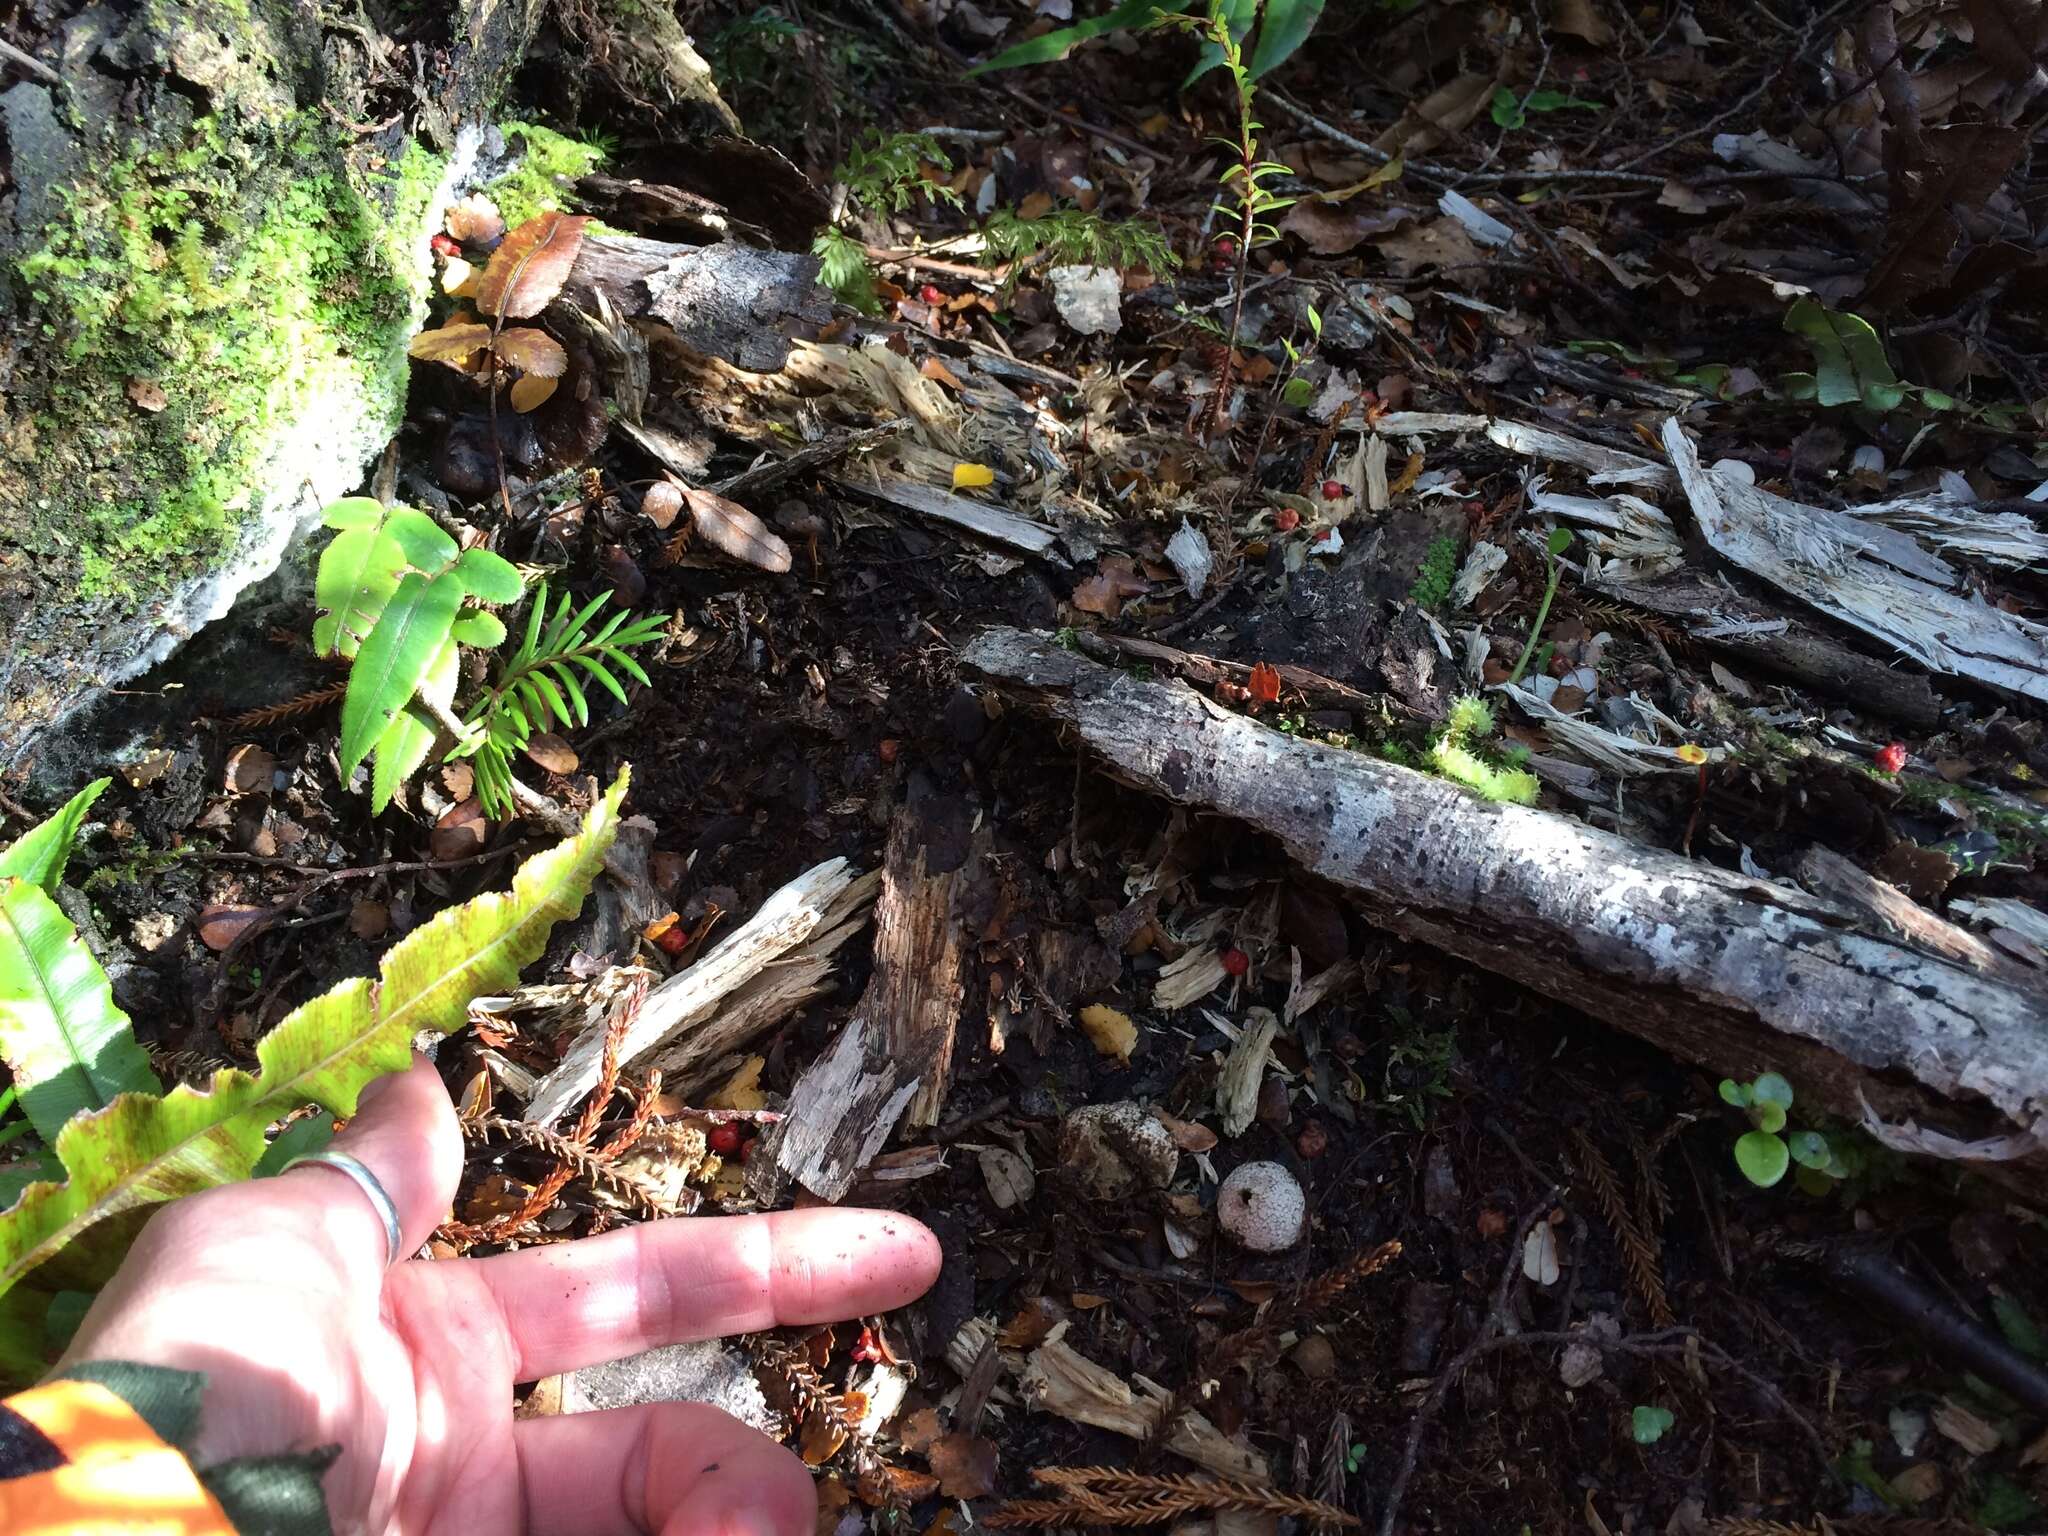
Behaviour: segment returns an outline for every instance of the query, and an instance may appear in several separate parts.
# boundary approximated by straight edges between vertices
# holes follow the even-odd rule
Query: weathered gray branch
[[[1631,843],[1555,813],[1484,803],[1448,782],[1355,753],[1294,739],[1219,706],[1182,684],[1140,681],[1069,654],[1044,636],[994,629],[962,650],[962,669],[1013,703],[1059,722],[1121,777],[1155,793],[1231,816],[1277,837],[1304,868],[1348,890],[1378,925],[1469,959],[1711,1068],[1744,1076],[1769,1066],[1789,1075],[1803,1100],[1855,1116],[1860,1093],[1887,1116],[1934,1117],[1979,1131],[2027,1132],[2048,1147],[2048,1037],[2040,995],[1916,945],[1904,928],[1880,929],[1852,906]],[[2040,1186],[2048,1160],[2037,1156],[2017,1176]]]

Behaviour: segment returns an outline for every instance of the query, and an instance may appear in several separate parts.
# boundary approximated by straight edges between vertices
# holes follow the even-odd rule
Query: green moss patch
[[[501,132],[520,157],[514,168],[485,187],[510,229],[541,213],[573,206],[570,184],[604,165],[608,153],[602,145],[572,138],[535,123],[512,121],[501,124]]]
[[[411,236],[417,233],[441,171],[437,159],[415,146],[394,162],[352,163],[332,118],[313,109],[277,117],[199,116],[179,129],[150,125],[151,142],[126,145],[58,195],[61,207],[15,266],[47,340],[34,433],[34,518],[17,536],[40,553],[75,559],[81,595],[154,590],[223,551],[236,531],[257,477],[312,409],[369,412],[395,427],[406,387],[403,345],[413,310]]]

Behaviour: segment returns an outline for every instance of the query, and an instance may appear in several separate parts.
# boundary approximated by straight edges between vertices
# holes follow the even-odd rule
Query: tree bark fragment
[[[1803,1102],[1856,1117],[1863,1099],[1888,1118],[1929,1117],[1977,1133],[2018,1131],[2048,1145],[2048,1034],[2039,995],[1917,945],[1909,933],[1884,933],[1852,906],[1636,845],[1556,813],[1484,803],[1442,780],[1353,753],[1291,738],[1218,706],[1182,685],[1140,682],[1068,654],[1047,637],[998,628],[962,650],[963,671],[1020,707],[1063,724],[1119,776],[1158,795],[1232,816],[1276,837],[1303,867],[1347,890],[1378,925],[1469,959],[1719,1072],[1743,1077],[1771,1067],[1791,1077]],[[2048,1191],[2048,1159],[2038,1154],[2006,1171],[2036,1193]]]
[[[775,1199],[791,1178],[826,1200],[841,1200],[905,1114],[913,1126],[935,1126],[943,1106],[966,982],[969,942],[959,915],[961,899],[978,875],[988,834],[970,828],[969,808],[959,799],[914,794],[892,823],[875,917],[875,972],[853,1016],[832,1046],[797,1080],[785,1116],[749,1157],[749,1190],[765,1203]]]

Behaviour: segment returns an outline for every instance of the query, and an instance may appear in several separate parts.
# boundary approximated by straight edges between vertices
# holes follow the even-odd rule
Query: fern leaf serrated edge
[[[31,1184],[0,1218],[0,1295],[98,1224],[120,1213],[248,1176],[263,1147],[263,1129],[278,1116],[311,1100],[337,1114],[352,1113],[361,1089],[377,1077],[405,1066],[413,1036],[423,1028],[448,1033],[465,1022],[467,999],[505,981],[538,956],[555,921],[578,912],[615,834],[630,773],[623,771],[575,836],[521,864],[507,893],[492,893],[440,914],[386,954],[378,982],[355,977],[291,1013],[258,1044],[260,1075],[224,1068],[204,1093],[183,1085],[165,1097],[124,1093],[105,1109],[74,1118],[57,1138],[55,1150],[68,1178]],[[431,959],[446,940],[480,927],[489,937],[451,964]],[[402,994],[388,1010],[383,1001],[395,989]]]

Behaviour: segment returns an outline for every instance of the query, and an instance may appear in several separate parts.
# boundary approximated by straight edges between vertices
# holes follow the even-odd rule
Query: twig
[[[14,64],[50,84],[62,85],[62,77],[56,70],[10,43],[0,39],[0,61]]]
[[[1403,174],[1439,186],[1489,186],[1520,182],[1593,181],[1662,188],[1669,176],[1616,170],[1587,169],[1472,173],[1434,162],[1410,160],[1377,148],[1316,116],[1266,87],[1258,93],[1302,124],[1335,143],[1382,164],[1403,158]],[[1814,181],[1854,185],[1883,180],[1882,175],[1831,175],[1808,171],[1719,171],[1687,176],[1689,185],[1718,185],[1775,180]]]

